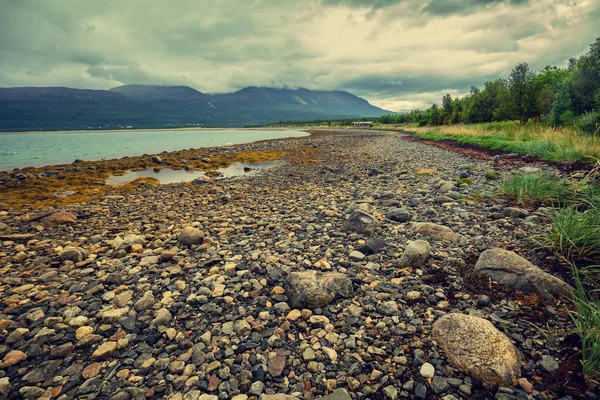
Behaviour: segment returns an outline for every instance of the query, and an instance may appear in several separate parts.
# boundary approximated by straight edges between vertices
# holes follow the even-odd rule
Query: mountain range
[[[0,131],[75,130],[98,129],[158,128],[194,126],[205,127],[235,127],[258,126],[284,121],[306,121],[322,119],[335,119],[379,116],[390,112],[369,104],[366,100],[344,91],[316,91],[304,89],[249,87],[233,93],[219,94],[206,94],[186,86],[125,85],[107,90],[74,89],[63,87],[32,87],[0,88]]]

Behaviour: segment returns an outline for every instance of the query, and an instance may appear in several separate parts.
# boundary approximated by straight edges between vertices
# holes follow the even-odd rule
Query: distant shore
[[[261,127],[252,128],[246,127],[241,128],[235,127],[220,127],[216,128],[194,127],[187,128],[185,127],[180,127],[178,128],[156,128],[122,129],[101,129],[79,130],[42,131],[0,131],[0,135],[21,134],[57,134],[74,133],[119,132],[145,132],[168,131],[213,131],[236,130],[246,130],[250,131],[254,130],[258,131],[265,130],[282,130],[280,131],[289,130],[300,130],[300,128],[294,127],[275,127],[277,128]]]

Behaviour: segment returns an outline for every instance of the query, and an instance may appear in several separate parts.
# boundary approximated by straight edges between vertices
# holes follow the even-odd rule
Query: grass
[[[596,260],[600,258],[600,201],[599,203],[590,205],[587,209],[581,210],[579,205],[572,205],[565,208],[561,208],[553,212],[549,215],[552,225],[552,231],[541,236],[540,243],[545,247],[553,248],[552,249],[570,260],[583,259]]]
[[[419,137],[434,140],[450,139],[462,143],[476,144],[491,149],[517,153],[528,156],[534,156],[548,161],[591,162],[595,158],[600,158],[600,136],[583,135],[574,128],[560,128],[548,127],[541,124],[530,123],[523,126],[509,121],[507,122],[465,125],[453,125],[434,127],[406,127],[405,129],[414,133]]]
[[[600,299],[598,295],[600,289],[590,290],[586,290],[583,286],[579,271],[572,265],[572,271],[575,282],[576,290],[573,297],[574,311],[568,310],[575,326],[575,330],[581,340],[581,360],[584,378],[589,382],[600,384]]]
[[[570,193],[569,185],[566,180],[557,178],[549,174],[539,173],[519,173],[513,175],[502,182],[500,188],[501,193],[516,200],[519,204],[531,204],[535,203],[550,204],[558,202]]]

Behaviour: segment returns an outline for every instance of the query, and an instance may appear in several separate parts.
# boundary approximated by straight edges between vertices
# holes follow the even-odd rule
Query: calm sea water
[[[32,166],[40,166],[71,163],[77,159],[88,160],[95,160],[119,158],[126,156],[133,156],[194,148],[213,147],[271,139],[307,136],[305,132],[286,130],[159,130],[135,132],[131,131],[71,132],[16,134],[0,134],[0,170],[7,170]]]

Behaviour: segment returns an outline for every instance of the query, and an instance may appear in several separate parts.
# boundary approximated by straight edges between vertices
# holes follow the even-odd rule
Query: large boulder
[[[420,223],[416,222],[412,224],[412,230],[417,234],[434,239],[441,241],[449,242],[453,243],[457,241],[457,235],[450,228],[432,223],[428,222]]]
[[[342,226],[342,230],[351,232],[355,232],[368,235],[373,234],[379,225],[379,221],[372,215],[364,211],[360,210],[355,210],[349,217]]]
[[[179,233],[178,240],[181,243],[189,246],[199,244],[203,242],[204,236],[202,232],[198,228],[190,227],[186,227]]]
[[[72,213],[64,211],[60,211],[55,213],[54,213],[41,219],[40,222],[44,228],[51,228],[60,225],[77,222],[77,216]]]
[[[350,297],[353,293],[352,281],[344,274],[332,272],[326,273],[319,273],[315,271],[290,272],[285,281],[285,288],[289,301],[290,306],[294,308],[308,308],[312,309],[325,306],[329,304],[337,298],[344,297]]]
[[[522,356],[505,334],[497,330],[489,320],[463,314],[454,313],[445,315],[435,322],[432,329],[432,336],[442,348],[451,364],[463,371],[482,383],[484,387],[488,388],[494,385],[506,387],[514,386],[521,374],[521,364]]]
[[[422,266],[430,255],[431,251],[431,246],[427,241],[421,240],[414,241],[410,241],[408,245],[404,251],[400,260],[399,261],[399,267],[404,268],[406,267],[419,268]]]
[[[572,287],[560,279],[552,275],[545,272],[528,261],[513,252],[498,248],[483,251],[475,266],[475,270],[490,277],[493,280],[509,288],[524,292],[536,292],[548,300],[558,297],[568,296],[573,289]]]

